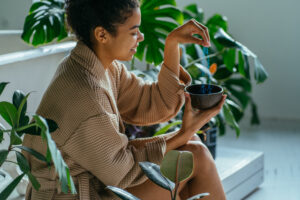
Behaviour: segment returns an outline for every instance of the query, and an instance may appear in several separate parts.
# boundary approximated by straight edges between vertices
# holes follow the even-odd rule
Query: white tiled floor
[[[252,150],[263,151],[265,160],[264,167],[264,183],[254,192],[245,198],[244,200],[300,200],[300,127],[300,123],[295,122],[289,123],[277,121],[267,121],[262,127],[248,128],[244,128],[240,136],[237,140],[234,133],[230,131],[227,135],[218,138],[218,146],[232,147]]]

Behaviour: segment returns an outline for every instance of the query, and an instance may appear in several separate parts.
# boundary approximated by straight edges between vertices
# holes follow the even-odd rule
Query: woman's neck
[[[105,69],[109,68],[114,60],[110,55],[103,47],[99,46],[93,46],[92,49],[95,54],[102,64]]]

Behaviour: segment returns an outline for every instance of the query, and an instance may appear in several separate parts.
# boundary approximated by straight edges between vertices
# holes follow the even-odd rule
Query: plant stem
[[[150,65],[151,64],[147,63],[146,68],[147,71],[151,70],[150,69]]]
[[[189,63],[185,66],[183,67],[186,68],[192,65],[208,58],[216,57],[217,56],[221,54],[225,51],[225,47],[222,51],[217,52],[213,54],[211,54],[207,56],[200,58],[199,58],[195,60],[190,63]]]

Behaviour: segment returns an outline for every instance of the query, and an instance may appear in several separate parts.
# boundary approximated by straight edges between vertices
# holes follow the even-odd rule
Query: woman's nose
[[[139,36],[138,41],[140,42],[144,40],[144,34],[139,31]]]

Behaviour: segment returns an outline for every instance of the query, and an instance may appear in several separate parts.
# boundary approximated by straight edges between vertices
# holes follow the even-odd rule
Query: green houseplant
[[[29,117],[26,113],[27,105],[27,100],[30,94],[24,95],[21,91],[17,90],[13,95],[12,102],[0,101],[0,115],[10,127],[8,129],[0,123],[0,144],[3,142],[5,133],[9,135],[9,145],[7,149],[0,149],[0,168],[4,162],[12,162],[18,166],[23,173],[14,179],[4,190],[0,192],[0,199],[3,200],[7,199],[25,175],[28,177],[34,189],[39,190],[40,186],[38,181],[31,173],[29,164],[26,158],[20,150],[28,152],[33,156],[49,165],[53,164],[59,177],[62,191],[66,193],[70,192],[75,194],[76,190],[68,168],[54,142],[51,138],[50,132],[54,131],[58,128],[55,122],[49,119],[45,119],[38,115],[33,115],[31,123]],[[47,145],[47,155],[43,155],[35,150],[22,145],[22,136],[25,134],[29,134],[39,136],[41,136]],[[15,154],[17,162],[16,163],[6,159],[9,153]],[[0,96],[8,83],[7,82],[0,82]]]
[[[181,62],[182,66],[186,68],[193,78],[193,83],[207,83],[209,82],[223,86],[228,97],[221,113],[209,123],[209,126],[218,128],[220,136],[226,134],[226,126],[228,125],[234,129],[238,137],[240,133],[240,129],[238,123],[243,117],[246,108],[250,105],[252,113],[251,124],[259,124],[259,119],[256,105],[251,95],[251,90],[252,86],[250,69],[254,68],[254,77],[257,83],[263,83],[267,78],[267,73],[255,54],[239,42],[233,39],[228,33],[228,23],[224,16],[217,14],[205,21],[203,10],[195,4],[188,5],[183,10],[177,9],[175,0],[141,0],[141,8],[142,20],[140,30],[144,33],[145,39],[138,47],[135,57],[140,60],[145,60],[147,64],[147,70],[143,72],[134,68],[134,58],[131,64],[131,69],[139,76],[149,80],[156,80],[157,67],[151,69],[150,64],[157,66],[162,62],[164,45],[162,41],[166,38],[167,34],[186,20],[193,18],[207,26],[209,28],[212,45],[208,50],[206,54],[199,45],[181,45],[182,53]],[[22,37],[24,41],[34,46],[36,46],[62,40],[66,38],[70,38],[72,34],[67,28],[65,21],[64,0],[43,0],[33,4],[30,9],[28,15],[25,20]],[[217,72],[213,75],[208,71],[207,60],[209,58],[210,63],[215,63],[217,67]],[[250,66],[249,57],[254,59],[254,67]],[[180,124],[180,120],[172,124],[173,120],[170,124],[178,126]],[[174,126],[167,125],[170,129]],[[181,118],[179,113],[177,119]],[[138,129],[133,128],[135,132]],[[163,130],[169,130],[165,127]],[[164,131],[160,131],[159,133],[164,133]]]

